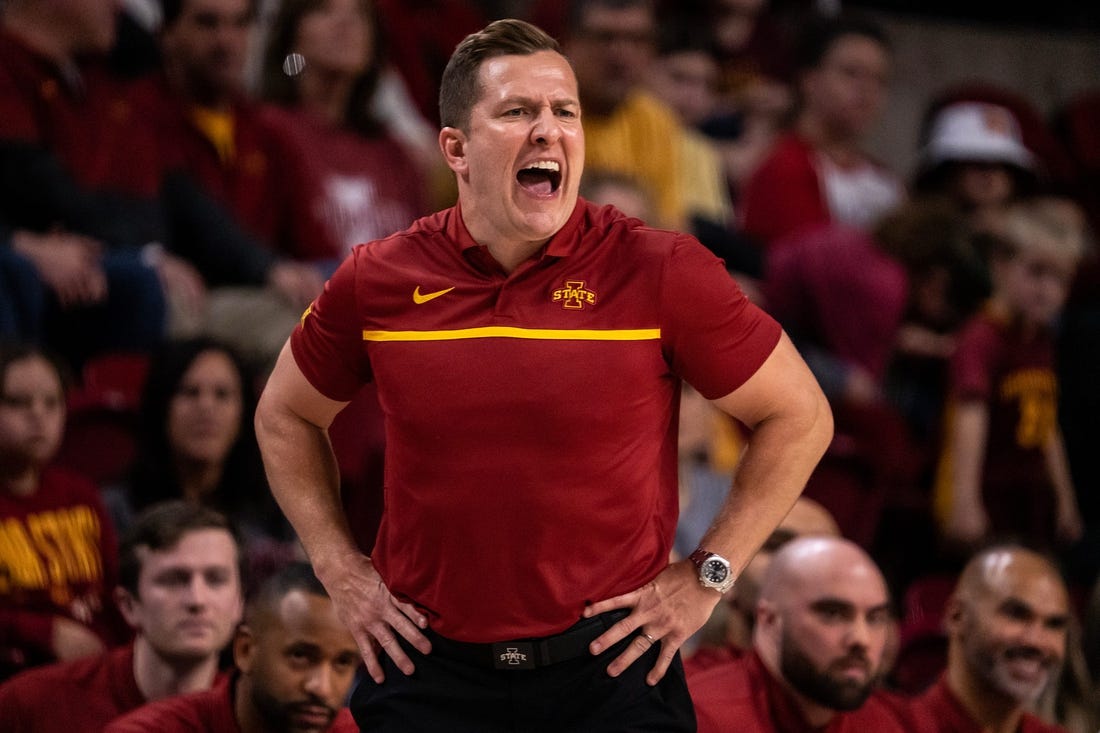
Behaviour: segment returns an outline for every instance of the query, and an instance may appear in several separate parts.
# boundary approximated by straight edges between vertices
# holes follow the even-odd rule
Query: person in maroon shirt
[[[1070,611],[1069,595],[1059,571],[1047,557],[1017,546],[994,546],[976,554],[966,565],[946,609],[945,624],[949,639],[947,669],[930,689],[910,703],[912,729],[917,733],[1060,733],[1064,729],[1044,722],[1028,711],[1054,677],[1065,655]]]
[[[832,421],[824,397],[790,341],[769,317],[749,302],[717,258],[690,236],[655,229],[577,197],[585,147],[576,77],[554,40],[525,22],[502,19],[465,39],[452,56],[442,83],[440,148],[459,185],[458,206],[418,220],[409,230],[355,248],[304,315],[269,378],[257,412],[257,432],[272,488],[360,648],[369,670],[350,704],[359,723],[369,730],[694,730],[694,722],[677,649],[702,625],[734,578],[792,505],[832,434]],[[753,430],[727,502],[692,557],[669,564],[677,511],[676,426],[681,379]],[[378,540],[370,558],[360,552],[342,510],[326,428],[365,382],[375,380],[386,421],[386,505]]]
[[[129,713],[107,726],[104,733],[142,733],[153,730],[165,733],[311,733],[359,731],[344,704],[360,661],[355,641],[337,617],[329,596],[307,563],[293,563],[268,578],[249,603],[244,622],[237,631],[233,646],[234,659],[239,672],[226,682],[202,692],[155,702]]]
[[[796,733],[825,730],[829,733],[873,731],[883,733],[905,730],[894,710],[874,693],[882,674],[890,627],[889,595],[883,577],[872,559],[856,545],[838,537],[800,537],[783,546],[773,557],[760,591],[752,654],[702,671],[688,678],[701,733],[736,730],[748,733]]]
[[[117,571],[117,543],[113,527],[94,484],[85,477],[50,465],[60,447],[65,423],[65,397],[60,367],[37,346],[18,344],[0,345],[0,679],[29,667],[103,652],[104,644],[124,640],[114,632],[122,626],[112,597]]]
[[[136,632],[133,642],[101,655],[26,671],[0,686],[0,729],[8,733],[98,733],[110,720],[151,700],[208,688],[217,676],[219,651],[227,644],[242,612],[240,557],[237,540],[223,514],[179,500],[156,505],[141,514],[123,539],[120,549],[119,587],[116,594],[126,620]]]
[[[831,223],[869,229],[875,220],[900,203],[905,194],[901,179],[861,149],[868,132],[878,119],[885,102],[891,63],[889,39],[879,25],[858,16],[812,18],[802,31],[797,50],[798,113],[789,130],[780,135],[758,166],[749,174],[742,187],[740,213],[742,230],[766,249],[785,235]]]

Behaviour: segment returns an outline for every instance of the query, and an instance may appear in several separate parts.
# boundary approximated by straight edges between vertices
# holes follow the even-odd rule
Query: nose
[[[866,650],[870,645],[871,636],[870,629],[867,619],[861,615],[857,615],[848,628],[847,640],[849,647],[858,647]]]
[[[323,663],[312,666],[304,681],[304,690],[327,704],[331,702],[335,686],[330,665]]]
[[[195,609],[200,609],[206,606],[208,601],[210,588],[204,579],[200,577],[195,577],[188,585],[186,600],[188,607]]]
[[[541,110],[533,122],[531,130],[531,139],[535,144],[548,147],[557,143],[562,135],[560,124],[552,108],[546,107]]]

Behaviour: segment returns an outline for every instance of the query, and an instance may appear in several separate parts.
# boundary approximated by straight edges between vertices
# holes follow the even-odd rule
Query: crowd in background
[[[924,110],[915,172],[899,172],[867,153],[866,143],[890,100],[893,52],[890,36],[871,17],[767,0],[463,2],[459,0],[127,0],[120,10],[101,0],[0,0],[0,465],[0,676],[134,642],[132,608],[118,602],[119,544],[152,508],[176,500],[224,513],[238,529],[249,589],[303,558],[292,531],[269,494],[252,429],[252,412],[264,378],[297,320],[353,245],[389,234],[454,201],[454,185],[436,150],[438,82],[453,46],[496,16],[519,14],[558,38],[579,79],[587,153],[582,195],[658,227],[688,231],[722,259],[748,296],[784,325],[834,407],[836,435],[798,505],[817,519],[802,534],[839,534],[864,550],[882,572],[894,621],[886,687],[913,694],[929,686],[947,662],[946,599],[967,560],[992,543],[1015,542],[1050,557],[1067,585],[1072,614],[1066,660],[1040,712],[1076,731],[1097,730],[1100,702],[1100,463],[1095,415],[1100,403],[1100,277],[1094,234],[1100,223],[1099,87],[1049,116],[1021,94],[986,80],[944,87]],[[683,557],[695,546],[728,489],[743,440],[742,431],[685,384],[681,406],[681,519],[675,547]],[[349,518],[367,552],[381,515],[384,436],[380,407],[368,387],[331,426]],[[701,660],[731,645],[748,648],[759,586],[749,573],[695,644]]]

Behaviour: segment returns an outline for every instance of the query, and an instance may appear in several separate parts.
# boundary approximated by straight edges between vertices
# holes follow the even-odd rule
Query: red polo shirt
[[[0,685],[0,729],[6,733],[99,733],[109,721],[146,703],[136,683],[133,671],[133,645],[125,645],[98,656],[28,670]]]
[[[233,688],[230,675],[225,675],[214,687],[203,691],[152,702],[117,719],[104,729],[104,733],[148,733],[153,730],[159,733],[242,733],[235,716]],[[347,708],[343,708],[338,714],[331,725],[326,729],[326,733],[358,733],[359,729]]]
[[[908,709],[911,716],[911,726],[915,733],[982,733],[985,729],[974,719],[948,687],[943,676],[924,693],[910,702]],[[1035,716],[1025,712],[1016,733],[1067,733],[1063,728],[1045,723]]]
[[[873,694],[857,711],[837,712],[825,728],[816,728],[807,723],[786,688],[774,678],[755,652],[741,658],[709,668],[689,678],[689,686],[695,706],[699,733],[817,733],[904,733],[906,729],[888,704]]]
[[[753,374],[776,347],[780,327],[745,298],[720,261],[689,236],[648,228],[612,209],[580,201],[568,222],[537,255],[508,274],[468,235],[457,207],[420,220],[408,231],[355,248],[291,336],[294,357],[308,380],[330,399],[349,400],[364,381],[375,379],[386,426],[386,510],[373,556],[390,590],[424,608],[438,633],[460,640],[481,642],[555,634],[575,623],[588,603],[633,590],[652,579],[667,563],[677,516],[677,412],[681,377],[711,399],[729,394]]]

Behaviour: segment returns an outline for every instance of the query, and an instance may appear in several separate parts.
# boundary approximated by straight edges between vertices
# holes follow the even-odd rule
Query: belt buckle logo
[[[496,669],[508,670],[529,669],[535,669],[534,649],[532,643],[522,642],[503,642],[493,644],[493,662]]]

